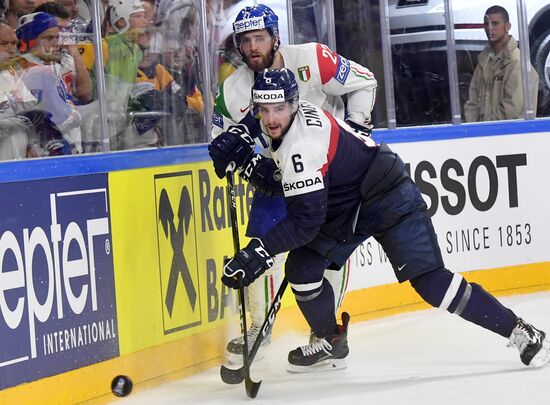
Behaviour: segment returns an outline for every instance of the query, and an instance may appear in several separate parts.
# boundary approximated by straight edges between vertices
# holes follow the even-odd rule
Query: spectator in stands
[[[143,34],[147,24],[145,10],[140,0],[127,0],[124,2],[116,0],[110,3],[109,12],[110,25],[116,33],[107,36],[106,40],[108,48],[108,55],[106,65],[106,73],[110,75],[118,77],[128,83],[134,83],[138,67],[143,55],[141,50],[136,41],[140,34]]]
[[[63,7],[68,14],[68,20],[73,20],[79,16],[79,10],[77,5],[76,0],[55,0],[55,3],[58,4]]]
[[[92,5],[90,0],[76,0],[77,10],[78,8],[78,13],[81,18],[86,21],[90,21],[92,17]],[[106,0],[99,1],[100,9],[99,7],[100,15],[100,19],[102,22],[105,16],[105,11],[108,6],[108,1]]]
[[[57,20],[60,31],[61,57],[59,62],[48,64],[56,74],[65,84],[68,93],[72,101],[76,104],[84,104],[89,103],[92,99],[92,84],[89,72],[77,47],[76,40],[72,37],[70,32],[64,31],[69,23],[70,15],[61,4],[53,2],[47,2],[36,8],[34,12],[44,12],[54,16]]]
[[[142,35],[148,38],[139,37],[138,42],[143,52],[143,57],[139,65],[135,83],[130,94],[129,105],[129,112],[137,114],[132,120],[132,124],[125,133],[123,137],[124,149],[160,146],[164,145],[164,138],[160,126],[166,116],[170,115],[173,107],[178,109],[180,117],[186,108],[185,99],[181,94],[181,90],[165,67],[159,63],[162,46],[162,38],[158,32],[150,36],[148,32]],[[178,102],[172,105],[171,94],[180,94]],[[148,3],[144,2],[146,10]]]
[[[8,25],[15,29],[19,28],[19,18],[26,14],[32,13],[34,9],[37,5],[38,1],[32,0],[9,0],[8,10],[5,17]]]
[[[486,12],[484,18],[484,26],[488,40],[488,44],[478,58],[478,62],[469,89],[469,98],[464,107],[465,118],[467,122],[490,121],[513,119],[518,119],[523,116],[524,104],[521,73],[520,52],[516,41],[509,33],[511,26],[508,13],[502,6],[491,6]],[[531,66],[529,82],[533,99],[534,112],[536,111],[538,82],[538,76],[535,69]]]
[[[111,144],[111,149],[127,149],[129,144],[124,140],[124,135],[131,123],[126,116],[129,95],[135,82],[139,65],[143,57],[143,53],[138,43],[138,39],[146,34],[147,22],[143,3],[138,0],[110,0],[106,15],[108,19],[107,32],[113,31],[105,37],[107,52],[105,62],[106,82],[109,114],[109,125]]]
[[[16,31],[19,42],[19,50],[22,56],[21,65],[24,69],[21,74],[22,80],[38,102],[35,108],[38,112],[34,114],[27,114],[32,120],[41,137],[41,147],[50,155],[78,153],[82,153],[82,146],[80,128],[80,115],[77,109],[69,99],[64,83],[53,71],[49,65],[53,63],[59,63],[61,56],[59,44],[59,29],[55,17],[47,13],[39,12],[20,17],[20,26]]]
[[[185,95],[188,107],[183,120],[171,123],[171,128],[166,131],[172,135],[167,135],[166,140],[168,145],[178,145],[192,143],[204,142],[205,134],[203,120],[204,105],[202,93],[199,88],[200,83],[197,59],[197,52],[194,45],[190,40],[186,39],[183,43],[175,39],[167,39],[164,44],[162,59],[163,63]]]
[[[13,28],[6,24],[0,22],[0,160],[11,160],[43,155],[36,146],[32,124],[27,118],[19,114],[27,108],[31,108],[37,101],[16,74],[16,68],[18,64],[17,48],[18,40]]]
[[[160,1],[158,8],[158,13],[155,17],[164,38],[164,51],[162,61],[183,91],[186,96],[188,108],[183,121],[172,122],[172,127],[168,132],[175,136],[166,136],[169,144],[178,144],[205,142],[207,136],[205,131],[203,117],[204,104],[200,80],[197,49],[199,33],[199,27],[198,10],[192,3],[181,0],[171,1]]]

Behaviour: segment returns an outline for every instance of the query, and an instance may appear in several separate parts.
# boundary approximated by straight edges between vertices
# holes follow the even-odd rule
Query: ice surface
[[[253,400],[255,404],[336,404],[449,405],[487,405],[550,404],[550,365],[542,369],[529,369],[522,364],[516,349],[507,347],[507,340],[446,312],[433,309],[364,322],[350,323],[349,334],[350,354],[347,359],[348,369],[310,374],[290,374],[285,370],[288,350],[307,343],[307,337],[294,333],[284,334],[274,340],[263,360],[253,365],[252,375],[254,380],[263,380],[258,396]],[[243,385],[229,386],[220,381],[218,367],[199,374],[147,390],[137,390],[118,404],[202,404],[241,403],[248,400]],[[550,332],[550,292],[501,298],[502,302],[527,321],[540,329]]]

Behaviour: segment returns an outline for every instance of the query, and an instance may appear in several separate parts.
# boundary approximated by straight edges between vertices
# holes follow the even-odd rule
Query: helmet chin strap
[[[273,45],[272,52],[269,61],[269,66],[268,66],[270,69],[273,65],[275,57],[275,55],[280,45],[280,40],[278,36],[273,36],[273,40],[274,39],[276,38],[276,42]]]

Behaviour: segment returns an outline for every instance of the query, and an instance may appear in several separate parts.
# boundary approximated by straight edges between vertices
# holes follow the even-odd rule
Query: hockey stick
[[[245,388],[247,395],[251,398],[255,398],[259,390],[262,381],[254,382],[250,376],[250,365],[248,361],[248,342],[247,335],[246,312],[244,287],[242,284],[238,290],[239,304],[241,325],[241,329],[243,336],[243,372],[245,383]],[[233,240],[234,250],[236,255],[240,250],[240,245],[238,227],[236,203],[236,197],[234,185],[234,179],[233,172],[235,168],[235,163],[231,162],[226,169],[227,191]]]
[[[248,355],[247,366],[249,369],[261,344],[266,335],[268,334],[275,320],[275,316],[281,307],[281,301],[288,284],[286,277],[285,276],[276,294],[258,335]],[[239,384],[245,379],[245,364],[240,369],[232,369],[222,365],[220,370],[220,374],[222,381],[228,384]]]

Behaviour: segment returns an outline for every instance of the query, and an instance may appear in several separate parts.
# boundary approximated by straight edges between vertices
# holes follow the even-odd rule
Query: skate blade
[[[288,363],[287,367],[287,371],[291,373],[299,374],[304,373],[313,373],[320,372],[333,371],[346,368],[347,366],[345,359],[328,359],[316,364],[309,366],[300,366]]]
[[[532,359],[529,366],[535,368],[539,368],[545,366],[550,360],[550,338],[543,339],[542,347],[536,355]]]
[[[228,368],[233,370],[241,368],[243,365],[243,358],[242,354],[234,353],[230,352],[226,350],[224,357],[224,366]],[[263,360],[265,353],[265,349],[260,346],[254,358],[254,362],[258,362]]]

